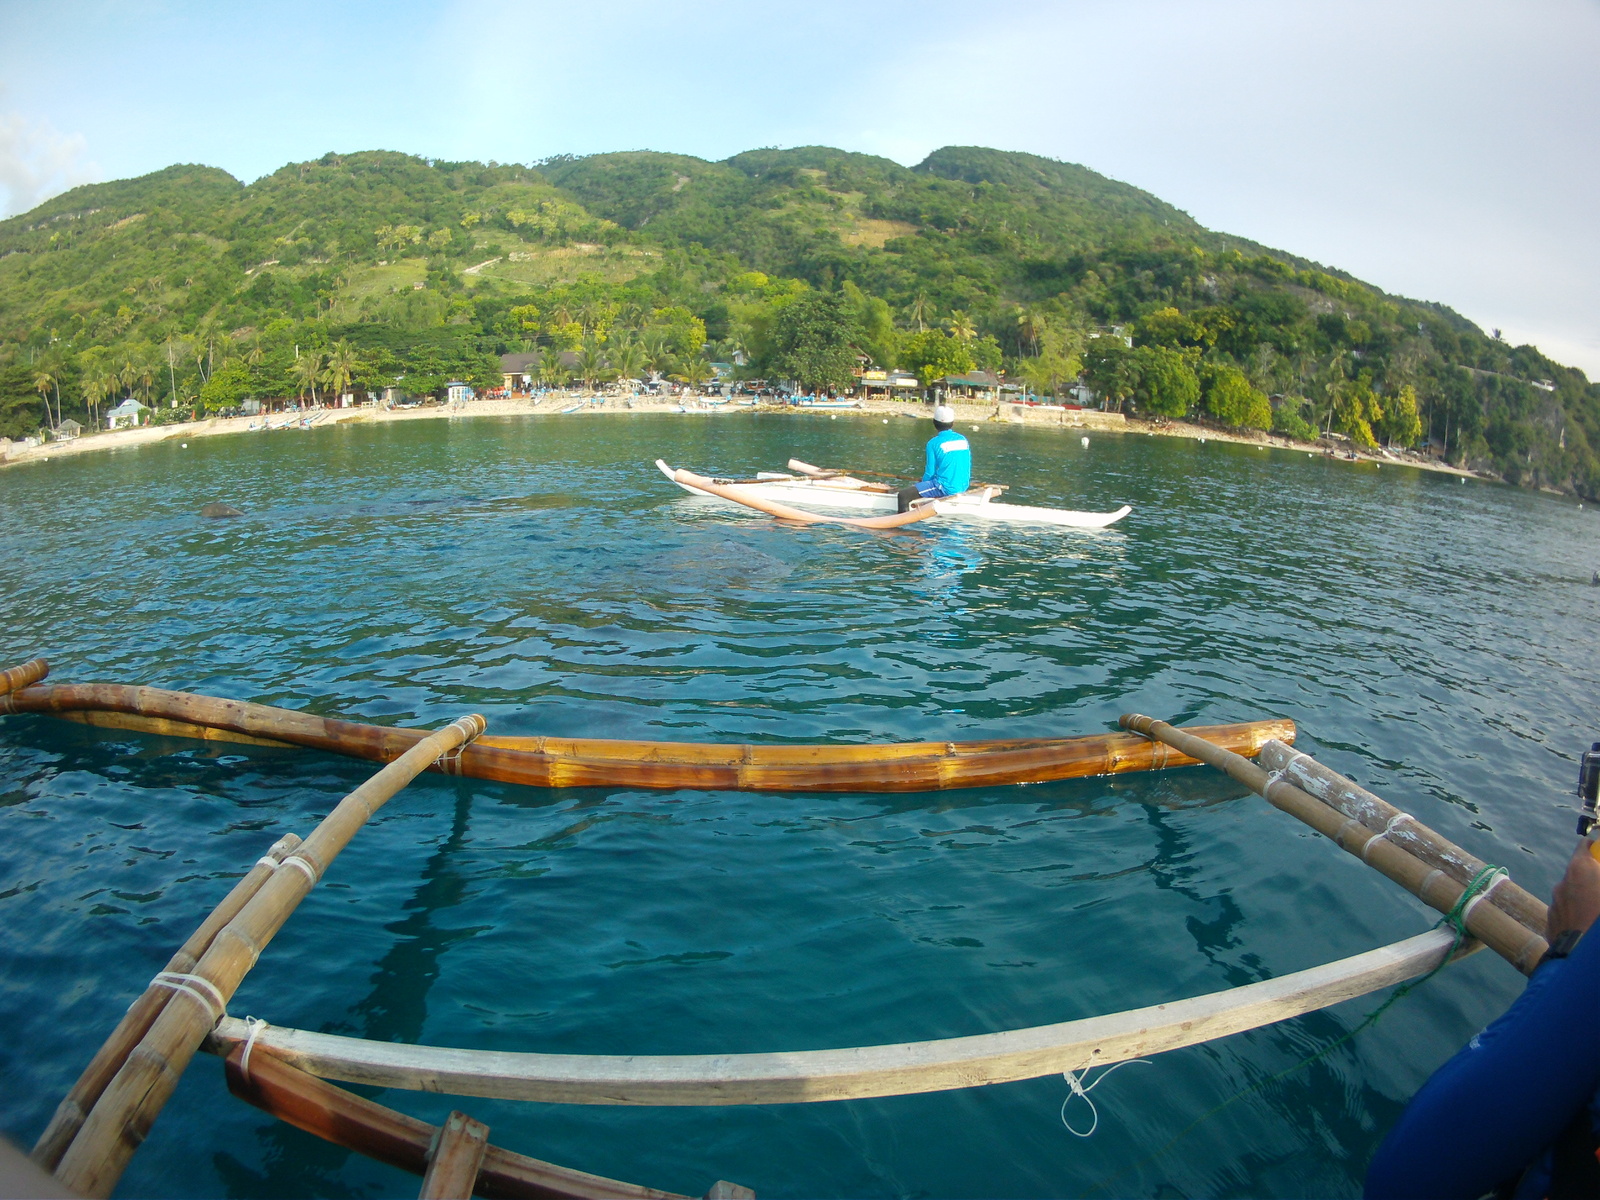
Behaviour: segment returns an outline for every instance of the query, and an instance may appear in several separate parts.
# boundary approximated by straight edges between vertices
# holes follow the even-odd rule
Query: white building
[[[106,415],[108,428],[114,430],[123,425],[136,426],[140,424],[144,413],[149,412],[148,407],[132,397],[128,397],[114,408],[108,411]]]

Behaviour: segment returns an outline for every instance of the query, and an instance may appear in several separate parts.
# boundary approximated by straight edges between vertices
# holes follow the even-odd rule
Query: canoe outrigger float
[[[910,514],[897,514],[897,489],[889,484],[869,481],[857,476],[873,473],[823,469],[793,458],[787,463],[792,473],[762,472],[753,478],[735,479],[708,477],[656,460],[658,470],[689,493],[729,500],[786,519],[850,524],[871,528],[891,528],[938,515],[980,521],[1048,525],[1084,529],[1104,528],[1126,517],[1133,509],[1125,505],[1112,512],[1088,512],[1006,504],[995,499],[1007,490],[1003,485],[979,483],[957,496],[915,502]],[[877,518],[847,519],[816,514],[813,509],[892,514],[893,519]]]
[[[421,1196],[676,1198],[673,1194],[565,1168],[492,1146],[485,1126],[458,1111],[435,1127],[327,1082],[551,1103],[626,1105],[789,1104],[899,1095],[990,1085],[1088,1069],[1212,1040],[1331,1006],[1432,972],[1485,945],[1528,974],[1544,953],[1545,906],[1505,875],[1287,744],[1295,729],[1287,720],[1181,730],[1138,713],[1120,718],[1126,733],[1075,739],[863,747],[771,747],[785,765],[753,748],[484,738],[484,718],[468,714],[436,731],[390,729],[160,689],[107,685],[39,686],[49,667],[39,659],[0,673],[0,713],[44,713],[156,734],[325,749],[388,761],[376,775],[345,797],[305,839],[287,833],[269,848],[142,991],[60,1105],[32,1151],[34,1163],[83,1196],[108,1196],[198,1050],[223,1057],[228,1088],[244,1100],[320,1138],[423,1176]],[[560,787],[553,763],[577,764],[575,782],[598,784],[614,770],[624,786],[667,786],[903,791],[1209,762],[1447,915],[1436,927],[1375,950],[1275,979],[1136,1010],[1034,1027],[937,1040],[823,1050],[701,1055],[578,1055],[413,1046],[285,1028],[227,1014],[233,995],[272,938],[376,810],[425,769]],[[1062,771],[1068,746],[1095,745],[1093,770]],[[753,1197],[750,1189],[718,1180],[707,1197]],[[943,766],[966,761],[1001,767],[969,775]],[[869,761],[874,769],[844,786],[849,769]]]

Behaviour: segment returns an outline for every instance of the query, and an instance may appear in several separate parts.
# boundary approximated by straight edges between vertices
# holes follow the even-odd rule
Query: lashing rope
[[[1151,1065],[1150,1060],[1137,1059],[1123,1061],[1106,1066],[1101,1075],[1088,1084],[1083,1083],[1092,1067],[1086,1067],[1079,1071],[1067,1070],[1062,1074],[1070,1089],[1070,1093],[1063,1102],[1060,1115],[1063,1126],[1076,1137],[1083,1138],[1091,1137],[1098,1127],[1099,1115],[1095,1102],[1087,1094],[1101,1083],[1114,1071],[1122,1066],[1136,1064]],[[1075,1098],[1081,1098],[1088,1107],[1092,1118],[1089,1128],[1085,1132],[1073,1127],[1067,1116],[1068,1107]]]

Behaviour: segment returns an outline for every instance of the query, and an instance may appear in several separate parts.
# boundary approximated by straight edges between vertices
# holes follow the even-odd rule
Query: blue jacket
[[[1600,925],[1580,940],[1570,957],[1541,965],[1508,1011],[1476,1036],[1424,1084],[1382,1144],[1368,1169],[1365,1193],[1369,1200],[1475,1198],[1533,1166],[1516,1195],[1545,1196],[1551,1167],[1547,1153],[1575,1118],[1592,1117],[1600,1081],[1600,1022],[1595,1015],[1600,993],[1600,929]]]
[[[939,432],[927,442],[925,474],[921,482],[938,484],[946,495],[955,495],[968,489],[971,479],[971,450],[967,439],[952,429]]]

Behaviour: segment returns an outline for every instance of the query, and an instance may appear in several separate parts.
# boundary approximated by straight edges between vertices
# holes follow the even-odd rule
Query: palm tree
[[[39,370],[33,382],[34,389],[39,392],[46,410],[46,424],[52,428],[60,424],[59,405],[55,419],[51,418],[49,394],[52,386],[56,381],[55,375],[47,370]]]
[[[955,310],[945,324],[950,333],[959,340],[969,341],[977,337],[977,329],[968,315],[963,310]]]
[[[1016,313],[1016,321],[1018,329],[1019,344],[1024,347],[1031,342],[1035,356],[1039,353],[1040,339],[1048,324],[1046,317],[1040,312],[1020,306]]]
[[[327,386],[331,395],[340,396],[351,382],[354,373],[360,366],[359,356],[347,340],[341,340],[335,344],[328,356],[327,363],[322,375],[322,380]]]
[[[924,332],[926,328],[925,323],[929,305],[925,295],[919,293],[910,304],[907,311],[909,319],[916,322],[919,332]]]
[[[646,337],[642,344],[646,361],[645,365],[659,375],[670,369],[673,363],[670,344],[667,338],[660,334],[653,334]]]
[[[537,368],[539,381],[548,386],[552,386],[564,377],[564,369],[561,359],[561,353],[555,346],[545,348],[542,354]]]
[[[578,373],[586,388],[593,388],[604,368],[604,358],[595,342],[591,339],[585,341],[579,353]]]
[[[293,367],[292,372],[296,381],[300,386],[296,396],[302,396],[306,390],[310,391],[313,404],[318,402],[316,386],[321,379],[324,359],[323,351],[309,350],[301,354]]]
[[[645,352],[637,341],[630,337],[617,340],[608,354],[610,364],[621,379],[638,379],[645,366]]]
[[[711,365],[702,348],[692,356],[685,356],[678,364],[678,370],[670,377],[675,380],[693,386],[698,386],[716,375],[716,371]]]

